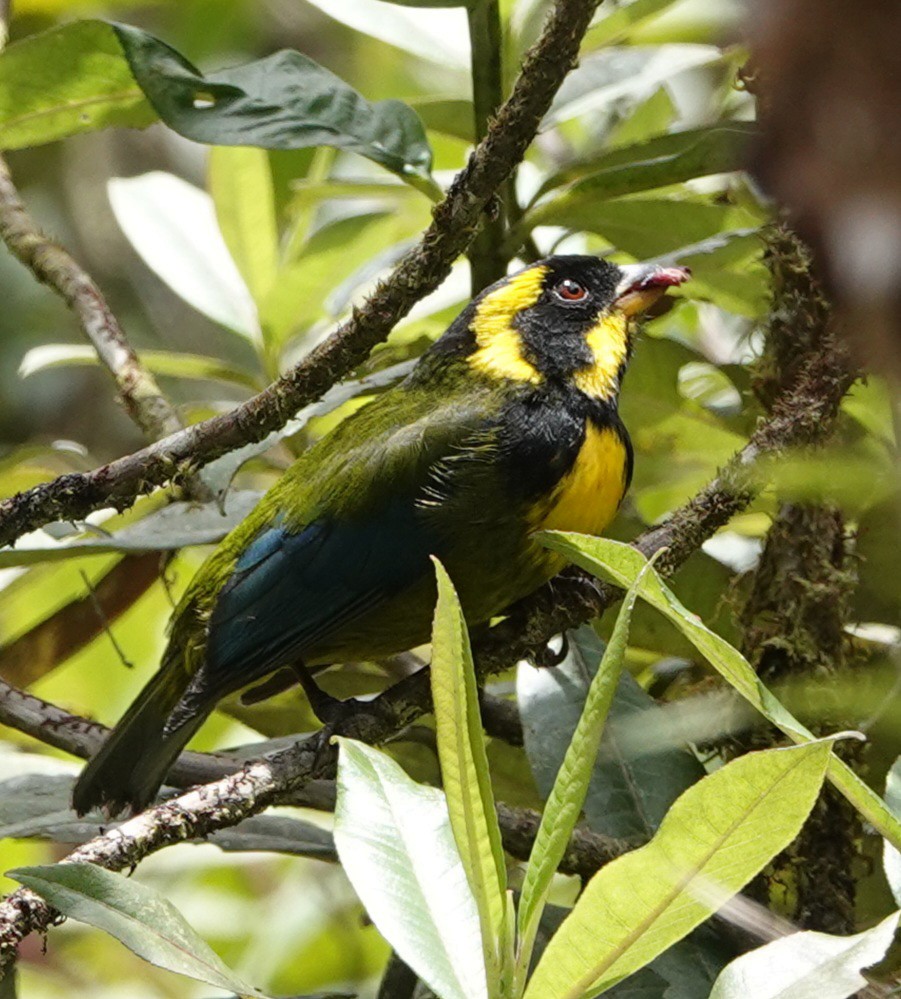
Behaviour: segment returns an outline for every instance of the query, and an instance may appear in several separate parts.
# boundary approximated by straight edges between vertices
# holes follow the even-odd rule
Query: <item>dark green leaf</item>
[[[735,229],[756,225],[760,221],[747,210],[722,205],[664,198],[626,198],[606,201],[584,194],[578,198],[567,198],[555,203],[555,211],[548,205],[545,223],[598,233],[619,249],[639,259],[646,259],[669,253]]]
[[[0,55],[0,149],[15,149],[37,145],[80,133],[111,126],[145,127],[156,120],[156,115],[133,78],[114,33],[109,25],[95,19],[73,22],[27,38],[12,45]]]
[[[539,194],[568,183],[576,182],[556,200],[535,210],[534,214],[540,217],[545,210],[552,214],[552,205],[582,199],[605,199],[678,183],[698,177],[737,170],[742,166],[746,149],[756,130],[752,123],[736,121],[657,136],[642,142],[609,150],[587,160],[575,164],[547,179],[539,190]]]
[[[174,130],[195,141],[216,145],[252,145],[275,149],[292,149],[324,145],[358,153],[403,176],[429,177],[431,154],[420,120],[408,106],[394,99],[371,104],[341,79],[297,51],[285,50],[258,61],[205,76],[166,43],[136,28],[117,24],[115,28],[135,78],[162,119]]]

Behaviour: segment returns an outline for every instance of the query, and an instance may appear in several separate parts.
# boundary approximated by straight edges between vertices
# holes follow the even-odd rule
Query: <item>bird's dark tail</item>
[[[112,816],[126,810],[140,811],[152,801],[178,754],[203,722],[214,704],[214,699],[188,714],[182,711],[177,726],[167,724],[174,709],[183,698],[188,677],[181,669],[164,667],[154,675],[81,773],[73,791],[73,807],[80,816],[94,808],[102,808]]]

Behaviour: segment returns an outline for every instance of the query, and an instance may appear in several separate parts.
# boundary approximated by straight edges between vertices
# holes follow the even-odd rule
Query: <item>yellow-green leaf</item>
[[[0,149],[15,149],[42,144],[76,134],[110,126],[146,127],[158,118],[132,75],[123,51],[111,26],[95,19],[70,23],[26,38],[10,46],[0,56]]]
[[[496,992],[507,943],[506,867],[491,786],[474,670],[467,629],[460,604],[449,576],[438,560],[434,558],[438,589],[432,639],[431,683],[437,731],[438,753],[454,838],[479,910],[490,992]]]
[[[594,996],[640,968],[696,927],[748,882],[767,862],[795,838],[816,800],[831,752],[831,740],[749,754],[718,770],[685,792],[673,805],[655,837],[646,846],[610,863],[595,875],[545,951],[526,991],[526,999],[577,999]]]

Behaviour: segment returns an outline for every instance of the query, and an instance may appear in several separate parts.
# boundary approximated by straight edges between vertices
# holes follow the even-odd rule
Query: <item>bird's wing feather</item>
[[[406,398],[403,422],[384,411],[390,402],[388,395],[350,419],[343,440],[333,438],[329,455],[309,454],[309,460],[298,462],[265,503],[266,518],[237,558],[212,607],[206,650],[207,680],[223,688],[235,686],[232,677],[247,682],[302,655],[389,596],[418,581],[430,568],[428,557],[440,544],[441,521],[419,516],[416,510],[438,463],[475,439],[484,450],[487,425],[485,399],[460,399],[436,406],[434,396],[414,405]],[[390,429],[376,432],[380,416]],[[298,490],[309,498],[296,503]]]

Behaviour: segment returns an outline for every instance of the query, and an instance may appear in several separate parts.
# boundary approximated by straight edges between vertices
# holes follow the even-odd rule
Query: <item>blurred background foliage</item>
[[[736,166],[754,116],[753,101],[740,84],[742,5],[722,0],[634,0],[602,5],[584,46],[582,64],[567,80],[519,172],[511,251],[610,252],[617,261],[657,258],[690,266],[695,277],[648,326],[628,375],[621,409],[636,448],[636,481],[611,534],[627,540],[686,501],[747,438],[762,413],[750,389],[770,292],[760,236],[770,209]],[[92,272],[131,340],[188,422],[223,411],[256,392],[323,338],[420,233],[431,217],[429,195],[358,155],[323,147],[292,151],[202,146],[157,123],[143,130],[108,129],[9,153],[9,162],[31,212]],[[226,520],[182,508],[160,522],[162,499],[155,495],[121,516],[93,516],[94,529],[57,524],[0,553],[0,674],[67,709],[112,724],[158,662],[170,607]],[[12,42],[83,16],[133,23],[164,40],[206,72],[293,48],[315,59],[372,101],[393,98],[410,103],[425,123],[438,183],[463,165],[472,138],[466,18],[462,9],[420,9],[367,0],[184,0],[158,3],[18,0]],[[875,783],[901,748],[896,706],[884,703],[895,672],[887,653],[899,607],[895,431],[888,391],[872,377],[847,397],[834,446],[767,470],[774,484],[688,563],[674,586],[686,604],[733,642],[746,573],[755,564],[778,497],[834,501],[859,531],[855,623],[857,657],[869,661],[868,682],[836,677],[825,707],[803,690],[795,696],[815,713],[841,703],[846,716],[877,725],[881,740],[872,761]],[[336,988],[372,995],[388,953],[337,866],[310,859],[223,853],[211,846],[182,846],[141,865],[141,878],[160,887],[237,972],[273,992],[288,994]],[[66,308],[5,252],[0,254],[0,497],[130,451],[142,443]],[[385,384],[443,330],[470,295],[468,268],[460,262],[446,283],[413,311],[355,375],[354,387],[303,413],[280,439],[244,458],[225,504],[233,520],[300,450]],[[44,943],[29,939],[20,966],[21,994],[36,999],[91,994],[95,999],[208,996],[213,990],[151,968],[105,935],[70,922]],[[628,653],[635,678],[656,694],[704,693],[692,651],[669,624],[638,608]],[[197,748],[231,745],[315,727],[298,693],[289,692],[255,707],[225,704],[194,742]],[[498,795],[510,804],[541,805],[524,750],[495,741],[489,751]],[[541,0],[502,2],[507,85],[547,8]],[[3,778],[42,767],[71,774],[77,766],[7,729]],[[380,666],[364,664],[324,678],[341,695],[373,691],[412,667],[406,659]],[[418,779],[438,778],[429,728],[421,726],[393,751]],[[2,868],[57,859],[64,847],[11,837],[0,845]],[[101,618],[90,597],[116,571],[138,591]],[[862,924],[881,912],[886,891],[876,871],[860,901]],[[93,625],[80,635],[57,612],[76,599]],[[225,485],[241,462],[228,458],[216,464],[217,483]],[[722,734],[709,707],[704,729],[711,740]],[[495,693],[510,694],[512,675],[494,685]],[[163,565],[163,552],[191,543]],[[121,554],[128,547],[161,555]]]

